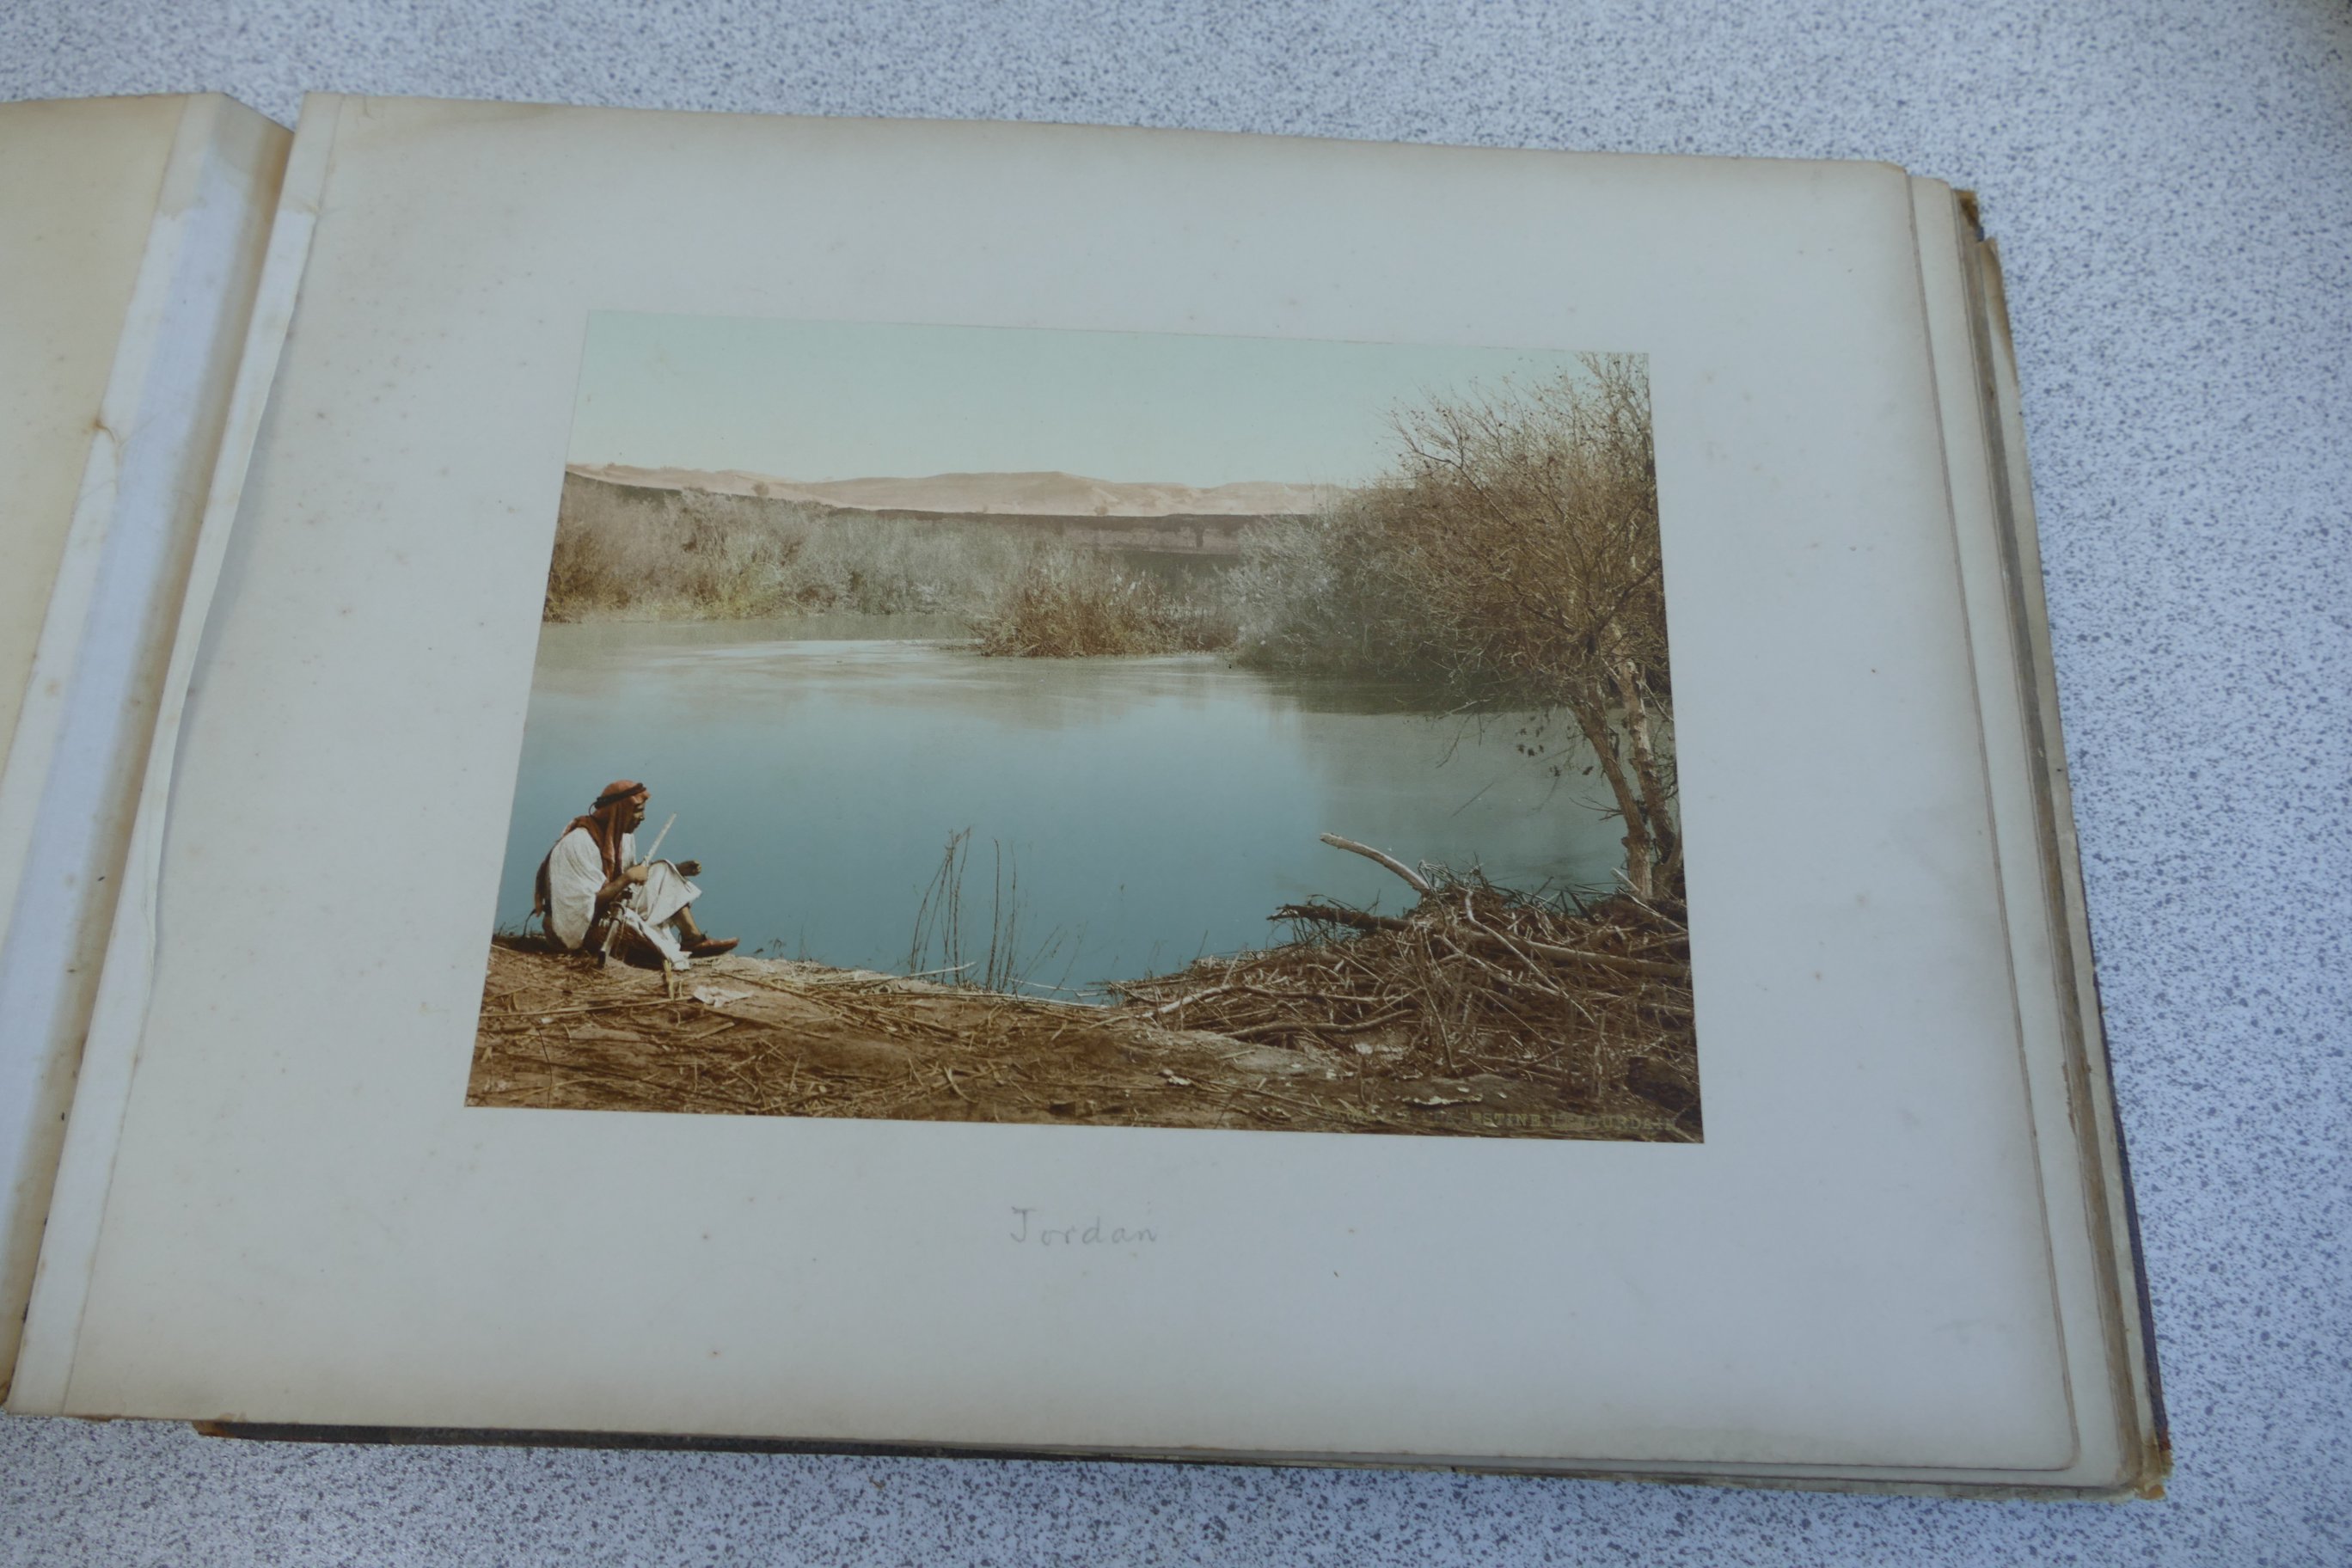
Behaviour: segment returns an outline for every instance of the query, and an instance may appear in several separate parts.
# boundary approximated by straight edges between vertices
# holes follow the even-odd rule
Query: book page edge
[[[30,853],[11,858],[7,923],[0,949],[0,1010],[11,1026],[0,1059],[0,1168],[9,1177],[0,1225],[0,1390],[13,1363],[136,797],[159,691],[290,138],[284,129],[221,94],[184,100],[153,204],[136,281],[99,408],[58,584],[42,626],[16,755],[0,791],[11,848],[26,840]]]
[[[340,97],[314,94],[307,102],[286,163],[194,545],[168,666],[156,692],[156,724],[141,784],[95,1004],[92,1010],[5,1405],[14,1414],[53,1414],[63,1408],[147,1005],[153,954],[153,898],[169,814],[173,769],[190,679],[303,275],[341,105]]]
[[[2130,1468],[2124,1484],[2134,1496],[2160,1497],[2172,1460],[2144,1255],[2104,1028],[2066,757],[2022,416],[2021,394],[1997,244],[1982,229],[1973,193],[1955,192],[1963,225],[1966,269],[1990,433],[1995,443],[1997,500],[2009,592],[2019,629],[2032,752],[2060,963],[2080,1175],[2101,1244],[2096,1249],[2111,1352],[2109,1361]]]

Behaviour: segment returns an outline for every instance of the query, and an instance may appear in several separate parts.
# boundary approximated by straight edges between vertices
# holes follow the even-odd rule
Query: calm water
[[[634,777],[653,787],[643,844],[676,812],[663,858],[703,860],[698,916],[707,931],[742,938],[746,950],[883,970],[905,967],[919,909],[951,833],[971,829],[963,911],[966,959],[986,946],[994,867],[1019,874],[1019,942],[1032,982],[1076,987],[1180,967],[1197,956],[1264,944],[1276,906],[1318,896],[1397,912],[1412,900],[1404,884],[1370,863],[1317,842],[1327,830],[1376,846],[1403,859],[1478,867],[1507,887],[1605,887],[1621,856],[1619,826],[1597,810],[1596,779],[1557,781],[1516,752],[1519,721],[1429,716],[1431,694],[1370,683],[1274,676],[1229,668],[1220,656],[1081,660],[992,659],[908,636],[953,637],[954,626],[831,618],[776,623],[548,626],[542,635],[500,895],[500,924],[518,927],[529,912],[533,871],[556,834],[611,778]]]

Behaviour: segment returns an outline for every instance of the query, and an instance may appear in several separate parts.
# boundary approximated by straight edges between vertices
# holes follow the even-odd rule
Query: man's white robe
[[[601,853],[593,835],[583,827],[572,827],[562,837],[548,857],[548,931],[567,949],[582,947],[593,921],[596,895],[606,880]],[[620,900],[615,913],[622,923],[640,933],[677,967],[687,967],[688,960],[669,923],[700,891],[683,877],[670,862],[653,862],[645,883],[632,886]],[[636,863],[634,834],[623,835],[620,861],[624,868]]]

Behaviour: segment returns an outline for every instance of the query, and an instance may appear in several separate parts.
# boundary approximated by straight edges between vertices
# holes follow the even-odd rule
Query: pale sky
[[[738,468],[805,481],[958,472],[1060,470],[1108,480],[1171,482],[1203,487],[1244,479],[1352,486],[1385,469],[1393,448],[1389,413],[1436,392],[1547,382],[1576,367],[1573,354],[1538,351],[1182,335],[772,321],[599,312],[590,318],[569,460],[706,469]]]

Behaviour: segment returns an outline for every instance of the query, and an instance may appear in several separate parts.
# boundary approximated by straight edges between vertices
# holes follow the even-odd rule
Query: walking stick
[[[620,923],[617,905],[607,920],[605,932],[599,952],[600,966],[607,962]],[[672,813],[657,834],[651,848],[637,863],[642,864],[650,863],[657,853],[667,833],[676,821],[676,814]],[[620,896],[625,900],[627,896],[625,891]]]

